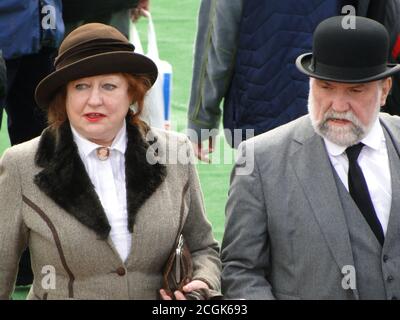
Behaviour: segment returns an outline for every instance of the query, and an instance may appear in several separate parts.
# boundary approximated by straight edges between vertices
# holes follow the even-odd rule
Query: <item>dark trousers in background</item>
[[[83,24],[96,22],[110,25],[116,28],[128,38],[129,38],[129,25],[130,17],[128,9],[118,11],[107,14],[95,16],[90,17],[84,20],[73,22],[65,22],[65,37],[73,30]]]
[[[38,54],[27,55],[19,58],[6,60],[8,89],[4,107],[7,113],[7,117],[8,131],[11,145],[18,144],[32,139],[40,135],[43,130],[47,125],[46,115],[36,104],[34,98],[35,88],[40,81],[53,70],[53,63],[55,50],[46,48],[41,50]],[[20,258],[19,269],[16,285],[18,286],[31,284],[33,280],[33,275],[31,269],[30,255],[27,249]]]
[[[27,55],[19,58],[6,60],[8,89],[5,104],[5,109],[7,113],[7,117],[8,131],[11,145],[18,144],[32,139],[40,135],[43,130],[47,125],[46,115],[36,104],[34,98],[35,88],[40,81],[53,70],[53,62],[55,50],[46,48],[41,50],[38,54]]]

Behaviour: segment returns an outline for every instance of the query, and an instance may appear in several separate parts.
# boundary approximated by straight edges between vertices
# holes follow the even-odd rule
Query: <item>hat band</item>
[[[376,66],[368,67],[340,67],[328,65],[314,60],[313,58],[310,65],[307,68],[313,73],[320,76],[338,79],[347,80],[357,80],[372,77],[381,74],[387,70],[387,64],[381,64]]]
[[[61,54],[59,54],[54,63],[56,70],[70,64],[82,59],[99,54],[109,53],[114,52],[121,51],[134,52],[135,47],[131,43],[127,42],[117,41],[114,39],[98,39],[96,40],[92,40],[68,49]]]

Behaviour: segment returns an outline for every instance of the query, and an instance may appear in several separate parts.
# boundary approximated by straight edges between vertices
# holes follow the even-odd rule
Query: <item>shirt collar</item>
[[[71,129],[75,143],[77,144],[79,152],[83,154],[86,158],[96,149],[102,146],[88,140],[78,133],[76,129],[70,124]],[[109,150],[115,150],[120,152],[124,154],[126,150],[127,137],[126,130],[126,124],[124,120],[123,125],[117,134],[112,143]]]
[[[370,131],[361,141],[365,145],[375,150],[379,150],[381,143],[385,141],[384,133],[379,121],[379,117],[377,117]],[[332,142],[325,138],[323,138],[328,152],[332,156],[338,156],[344,153],[347,147],[340,146]]]

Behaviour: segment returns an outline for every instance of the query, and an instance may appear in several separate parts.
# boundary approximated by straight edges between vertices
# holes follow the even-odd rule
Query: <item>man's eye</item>
[[[89,87],[87,84],[76,84],[75,87],[77,90],[83,90]]]
[[[116,85],[108,83],[106,84],[104,84],[103,87],[105,90],[110,91],[115,89],[116,87]]]
[[[356,93],[361,93],[362,91],[362,89],[351,89],[351,92]]]

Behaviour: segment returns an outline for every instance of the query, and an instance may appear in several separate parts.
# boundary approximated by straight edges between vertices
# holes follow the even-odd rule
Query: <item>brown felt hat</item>
[[[70,33],[62,42],[57,56],[54,63],[55,71],[43,79],[36,88],[35,95],[35,100],[40,107],[47,109],[49,103],[60,88],[69,82],[80,78],[104,74],[117,73],[121,72],[136,75],[146,75],[150,79],[152,86],[157,79],[158,71],[156,65],[152,60],[140,54],[134,53],[134,47],[123,34],[113,27],[99,23],[90,23],[81,26]]]

